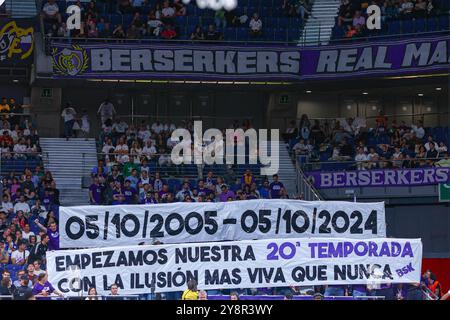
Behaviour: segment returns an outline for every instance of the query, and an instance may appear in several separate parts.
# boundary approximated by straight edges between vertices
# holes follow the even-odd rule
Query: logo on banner
[[[53,68],[56,73],[63,75],[68,75],[73,76],[81,74],[88,68],[88,56],[86,50],[78,45],[73,45],[72,49],[66,48],[60,51],[56,48],[53,48],[52,53]]]
[[[13,58],[14,56],[18,56],[19,59],[23,60],[30,56],[33,50],[33,27],[26,28],[22,28],[18,27],[15,21],[9,21],[0,31],[0,61]]]

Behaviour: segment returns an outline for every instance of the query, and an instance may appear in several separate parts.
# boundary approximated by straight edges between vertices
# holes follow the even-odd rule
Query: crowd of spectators
[[[293,120],[284,135],[285,142],[289,144],[292,153],[309,162],[319,161],[324,162],[352,162],[351,166],[359,170],[365,170],[377,168],[410,168],[434,166],[449,166],[448,147],[443,134],[438,135],[440,140],[436,141],[432,134],[426,134],[422,119],[413,124],[406,124],[405,120],[399,123],[394,118],[389,125],[387,117],[381,110],[375,120],[375,127],[367,128],[365,119],[359,118],[339,119],[333,123],[322,122],[318,120],[310,121],[307,115],[303,115],[298,126]]]
[[[140,203],[144,204],[153,203],[167,203],[179,201],[192,202],[228,201],[264,198],[290,198],[277,175],[272,176],[272,181],[254,175],[250,169],[245,170],[242,176],[233,175],[225,177],[215,174],[211,169],[203,178],[202,167],[200,174],[196,171],[192,174],[198,179],[190,179],[186,176],[183,180],[169,178],[169,172],[179,176],[178,170],[180,166],[173,165],[170,154],[172,149],[176,144],[171,138],[172,132],[178,128],[184,128],[193,132],[193,121],[182,121],[177,125],[172,122],[164,122],[157,121],[149,125],[143,120],[138,126],[130,125],[119,117],[113,120],[115,112],[112,104],[107,99],[100,107],[99,112],[103,123],[100,138],[101,157],[97,166],[92,169],[92,176],[93,182],[90,188],[90,203],[95,204],[108,204],[112,205]],[[251,127],[250,121],[246,120],[242,125],[236,121],[230,126],[234,129],[241,128],[245,130]]]
[[[44,172],[41,166],[37,166],[33,172],[27,167],[22,174],[16,176],[13,172],[3,177],[1,182],[2,194],[2,199],[0,211],[0,263],[2,271],[2,278],[0,286],[0,296],[13,294],[20,299],[27,299],[32,296],[43,297],[48,295],[49,287],[45,270],[46,264],[46,250],[59,250],[58,216],[59,192],[50,172]]]
[[[288,33],[292,35],[288,38],[298,37],[304,20],[310,13],[311,5],[309,0],[285,0],[280,7],[273,6],[272,0],[266,0],[262,2],[251,0],[233,10],[229,11],[222,9],[216,11],[208,10],[201,10],[192,5],[186,5],[180,0],[163,0],[159,1],[137,0],[125,0],[117,1],[117,5],[102,1],[92,1],[85,3],[79,0],[72,3],[80,8],[82,17],[80,29],[69,30],[67,24],[64,3],[53,0],[47,0],[42,7],[41,16],[46,26],[46,34],[55,37],[110,38],[125,39],[188,39],[197,41],[208,40],[240,40],[253,39],[285,41]]]
[[[366,22],[369,16],[367,10],[368,6],[375,4],[379,6],[381,10],[381,18],[382,30],[389,31],[394,34],[401,31],[396,29],[391,31],[387,30],[389,21],[404,20],[410,20],[434,18],[442,14],[448,14],[449,7],[443,1],[433,0],[341,0],[341,4],[339,11],[335,28],[335,34],[348,38],[366,37],[375,34],[379,34],[378,30],[371,30],[367,28]],[[445,28],[448,29],[448,20]],[[408,33],[405,27],[404,33]],[[432,32],[437,30],[428,30]]]
[[[0,128],[0,149],[2,159],[34,159],[39,158],[40,147],[39,144],[39,137],[36,129],[29,118],[30,117],[24,115],[22,106],[13,98],[8,99],[3,97],[0,104],[0,117],[1,121]]]

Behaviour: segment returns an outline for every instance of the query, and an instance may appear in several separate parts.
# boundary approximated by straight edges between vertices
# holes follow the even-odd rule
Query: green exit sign
[[[284,104],[289,103],[289,95],[287,94],[281,94],[279,100],[280,104]]]
[[[439,202],[450,202],[450,183],[446,183],[448,184],[440,184],[439,187]]]
[[[41,93],[41,97],[44,98],[51,98],[52,96],[52,88],[43,88]]]

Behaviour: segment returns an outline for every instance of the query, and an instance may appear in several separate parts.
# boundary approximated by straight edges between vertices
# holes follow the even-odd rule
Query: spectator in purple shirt
[[[142,204],[157,204],[158,202],[155,197],[154,195],[154,191],[148,191],[145,196],[141,201]]]
[[[98,205],[102,203],[102,195],[104,188],[104,186],[99,183],[99,181],[98,177],[95,177],[93,183],[89,188],[89,190],[90,204],[94,205]]]
[[[273,182],[269,185],[270,191],[270,198],[275,199],[279,199],[280,197],[280,193],[282,188],[284,188],[284,187],[283,183],[279,182],[279,178],[277,174],[274,174],[273,177]]]
[[[233,200],[235,200],[235,195],[233,191],[229,190],[227,185],[225,184],[224,183],[221,187],[221,191],[222,191],[219,196],[220,203],[221,202],[225,202],[229,201],[229,197],[230,198]]]
[[[32,293],[37,297],[35,298],[40,298],[43,300],[50,300],[50,296],[53,292],[61,297],[63,297],[63,293],[57,289],[54,288],[50,282],[48,282],[48,277],[46,273],[41,273],[38,277],[38,279],[33,288]]]
[[[131,187],[131,181],[127,179],[126,181],[125,179],[125,184],[123,189],[122,192],[124,196],[125,200],[124,202],[127,204],[135,204],[136,202],[137,193],[135,189]]]
[[[35,222],[37,226],[49,236],[48,249],[48,250],[52,251],[53,250],[59,250],[59,236],[58,225],[54,221],[50,223],[48,228],[39,223],[39,219],[35,219]]]
[[[207,197],[211,192],[211,190],[206,187],[205,186],[204,181],[200,180],[199,179],[197,188],[198,196]]]

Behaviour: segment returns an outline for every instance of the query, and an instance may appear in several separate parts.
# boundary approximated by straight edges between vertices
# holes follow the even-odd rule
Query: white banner
[[[325,238],[313,239],[297,238],[225,242],[138,246],[92,249],[52,251],[47,253],[49,282],[68,296],[86,294],[89,287],[95,286],[100,294],[108,294],[110,284],[117,283],[120,294],[135,294],[156,292],[184,291],[187,287],[187,281],[192,278],[197,281],[199,289],[217,289],[299,286],[331,284],[371,284],[420,282],[422,251],[421,239],[399,239],[379,238],[368,240],[363,240],[336,238]],[[77,270],[77,276],[73,276],[73,269]]]
[[[276,238],[321,237],[369,238],[386,236],[385,215],[384,203],[361,203],[338,201],[315,201],[311,202],[296,200],[250,200],[245,201],[210,203],[182,203],[138,205],[100,206],[60,207],[60,248],[104,247],[150,244],[157,238],[164,243],[207,242],[229,240],[246,240]]]

